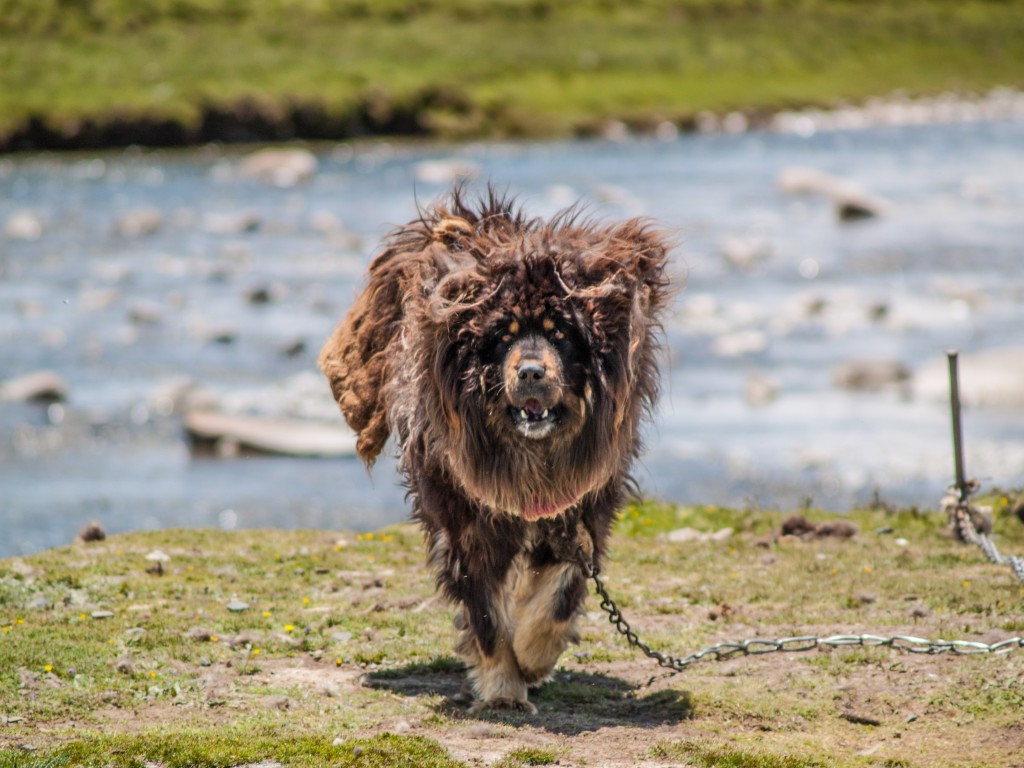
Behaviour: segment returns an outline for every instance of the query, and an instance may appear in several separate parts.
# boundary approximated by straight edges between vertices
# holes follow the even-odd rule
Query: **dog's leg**
[[[513,649],[513,637],[504,600],[499,600],[501,607],[493,609],[498,630],[495,645],[489,654],[482,648],[477,632],[473,629],[468,610],[464,607],[456,617],[455,626],[460,631],[455,651],[468,665],[467,678],[476,700],[471,707],[471,712],[478,712],[491,709],[524,711],[534,715],[537,709],[527,700],[527,683],[520,670]]]
[[[583,522],[564,520],[539,529],[541,539],[526,561],[516,585],[511,612],[514,624],[513,649],[523,677],[529,687],[535,687],[548,679],[558,659],[570,643],[578,642],[577,618],[586,594],[586,584],[579,558],[590,559],[593,554],[593,542]]]
[[[458,633],[455,652],[468,666],[467,679],[475,701],[471,710],[476,712],[488,709],[516,709],[534,714],[537,710],[527,701],[527,685],[520,671],[512,648],[513,628],[509,607],[522,565],[511,554],[504,567],[500,563],[501,558],[480,556],[480,542],[513,540],[513,537],[475,537],[464,534],[456,536],[438,530],[431,537],[431,562],[438,571],[438,581],[448,595],[460,605],[454,622]],[[488,569],[480,567],[481,563],[495,563],[499,566]],[[467,554],[467,548],[479,556]]]
[[[535,687],[549,678],[558,659],[570,643],[578,642],[579,635],[576,627],[579,607],[585,595],[585,583],[579,567],[574,563],[561,563],[528,570],[518,585],[514,607],[515,625],[513,648],[523,679],[529,687]]]

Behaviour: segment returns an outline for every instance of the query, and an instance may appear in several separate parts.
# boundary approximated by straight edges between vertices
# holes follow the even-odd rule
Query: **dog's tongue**
[[[538,416],[543,412],[544,408],[541,402],[535,398],[528,398],[523,407],[530,416]]]
[[[540,519],[554,517],[572,506],[578,499],[566,498],[559,500],[551,500],[535,499],[531,505],[526,507],[521,510],[521,517],[530,523]]]

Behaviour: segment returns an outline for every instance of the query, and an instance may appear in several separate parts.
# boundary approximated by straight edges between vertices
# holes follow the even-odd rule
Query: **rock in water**
[[[857,391],[877,391],[888,385],[902,382],[910,379],[910,370],[902,362],[894,360],[880,359],[876,360],[851,360],[841,363],[832,369],[832,382],[841,389]]]
[[[0,400],[46,403],[62,402],[66,401],[68,396],[68,386],[62,378],[52,371],[38,371],[4,381],[0,385]]]
[[[41,218],[34,212],[30,210],[22,210],[14,213],[8,218],[3,232],[9,239],[16,240],[33,241],[37,240],[42,236],[44,228]]]
[[[318,169],[318,162],[315,156],[307,150],[295,148],[267,148],[256,151],[244,158],[239,167],[239,172],[243,177],[255,179],[279,187],[291,187],[312,177]]]
[[[887,206],[885,202],[871,196],[853,183],[814,169],[798,167],[783,169],[778,178],[778,187],[783,193],[797,195],[804,194],[821,195],[830,199],[834,205],[837,217],[842,221],[851,221],[879,216],[885,213]]]
[[[163,215],[158,209],[147,206],[128,211],[117,217],[114,224],[114,230],[120,235],[127,238],[132,238],[154,234],[163,226]]]
[[[223,456],[232,456],[247,452],[256,453],[314,457],[350,456],[355,454],[355,434],[346,428],[309,421],[261,417],[197,410],[186,414],[184,426],[194,450],[200,453],[209,452]]]

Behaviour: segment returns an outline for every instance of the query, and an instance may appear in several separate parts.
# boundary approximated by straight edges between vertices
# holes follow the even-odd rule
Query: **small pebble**
[[[91,617],[94,619],[104,619],[113,617],[115,615],[114,612],[107,610],[96,610],[91,612]]]
[[[198,626],[190,629],[186,634],[187,638],[195,641],[204,642],[209,642],[214,635],[213,631],[205,627],[198,627]]]
[[[86,542],[101,541],[105,539],[106,535],[105,531],[99,522],[95,521],[89,521],[79,532],[77,538],[81,541]]]
[[[239,600],[232,600],[227,606],[227,610],[234,612],[244,612],[250,608],[249,604]]]

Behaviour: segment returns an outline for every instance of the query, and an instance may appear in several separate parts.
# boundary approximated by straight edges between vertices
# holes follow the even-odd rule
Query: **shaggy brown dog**
[[[415,518],[424,526],[439,587],[459,605],[457,653],[466,661],[476,709],[513,708],[535,712],[526,691],[547,679],[565,646],[577,640],[576,621],[586,594],[585,561],[599,566],[617,510],[632,482],[628,471],[640,448],[640,421],[650,411],[658,390],[656,317],[668,300],[665,238],[641,220],[602,226],[567,212],[547,223],[525,218],[513,203],[494,194],[472,205],[459,189],[411,223],[392,232],[369,270],[368,284],[322,351],[319,359],[346,420],[358,434],[358,453],[370,466],[394,431]]]

